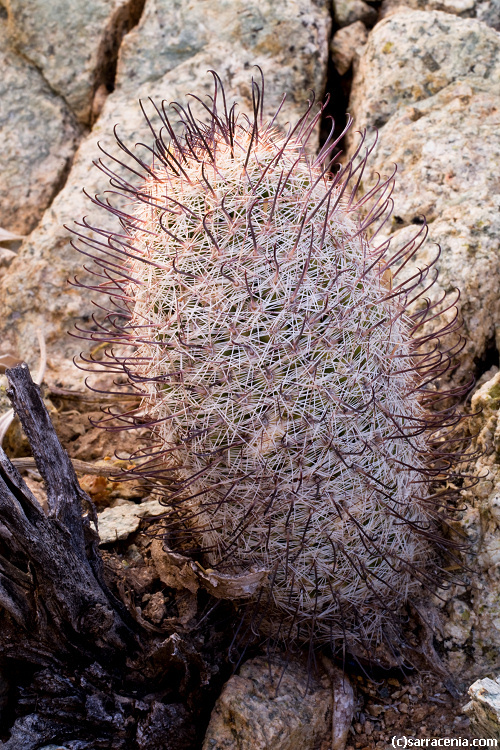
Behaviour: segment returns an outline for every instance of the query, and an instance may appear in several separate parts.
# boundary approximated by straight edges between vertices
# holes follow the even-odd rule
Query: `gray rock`
[[[9,729],[10,736],[6,741],[1,743],[1,750],[38,750],[43,747],[45,743],[50,743],[53,735],[53,725],[43,717],[35,713],[18,718]]]
[[[363,0],[334,0],[334,18],[337,25],[341,27],[347,26],[353,24],[357,21],[361,21],[368,26],[371,27],[376,23],[378,14],[376,10]]]
[[[380,12],[380,17],[383,18],[388,16],[403,9],[427,10],[429,11],[438,10],[465,18],[476,18],[497,30],[500,30],[500,0],[383,0]]]
[[[91,115],[92,99],[100,84],[105,83],[112,84],[110,67],[123,34],[138,20],[143,4],[142,0],[66,0],[62,2],[47,2],[43,0],[6,0],[11,40],[18,50],[40,70],[52,89],[63,97],[82,123],[88,123]]]
[[[291,661],[284,672],[281,667],[270,667],[266,659],[259,657],[245,663],[237,675],[233,675],[226,684],[214,707],[203,745],[203,750],[295,750],[312,750],[325,741],[325,746],[330,747],[332,727],[333,694],[330,681],[326,678],[319,682],[315,681],[303,666]],[[273,678],[270,682],[270,670]]]
[[[9,46],[5,21],[0,17],[0,68],[2,72],[0,83],[0,126],[2,134],[2,146],[0,150],[0,228],[23,235],[33,229],[59,188],[66,175],[79,140],[79,128],[63,100],[52,92],[37,69],[14,52]]]
[[[193,747],[196,731],[190,714],[184,705],[179,703],[164,704],[157,701],[153,701],[148,715],[139,721],[136,739],[138,750],[179,750],[180,748]]]
[[[484,678],[475,682],[468,690],[471,701],[465,706],[463,710],[471,719],[471,727],[476,737],[486,738],[500,740],[500,682],[499,678],[494,679]]]
[[[121,504],[106,508],[98,514],[98,531],[100,539],[100,545],[102,545],[126,539],[139,528],[140,523],[143,518],[151,518],[165,514],[167,509],[156,500],[151,500],[138,504],[127,502]]]
[[[91,204],[81,193],[85,186],[91,195],[108,190],[108,181],[91,163],[99,154],[96,141],[113,150],[113,126],[119,122],[119,132],[128,143],[151,140],[137,99],[180,100],[190,91],[202,96],[212,90],[212,78],[206,71],[216,69],[224,80],[230,97],[237,96],[243,111],[250,111],[252,75],[260,76],[253,64],[260,64],[266,76],[266,112],[276,109],[284,91],[291,93],[281,113],[280,125],[298,119],[313,88],[321,98],[325,83],[331,20],[327,0],[289,0],[254,2],[221,0],[215,4],[197,0],[188,4],[166,0],[149,0],[139,25],[124,38],[119,56],[115,90],[107,99],[91,134],[81,144],[66,184],[45,214],[38,228],[22,245],[6,276],[0,284],[0,322],[3,338],[29,362],[36,362],[36,328],[41,325],[44,329],[49,352],[49,364],[65,382],[71,379],[74,368],[70,361],[80,349],[65,333],[76,322],[84,326],[95,309],[88,296],[66,284],[76,274],[86,279],[82,267],[83,260],[69,245],[70,236],[63,226],[86,215],[100,227],[110,220],[102,211],[94,212]]]
[[[369,127],[381,128],[398,109],[431,97],[454,82],[465,81],[495,92],[499,84],[500,76],[499,34],[476,20],[459,18],[438,11],[426,12],[406,9],[380,22],[370,34],[354,80],[350,105],[358,129]]]
[[[500,119],[498,108],[500,89],[500,36],[480,22],[439,12],[405,10],[380,22],[371,33],[355,74],[350,110],[358,127],[379,128],[379,139],[371,160],[372,169],[388,175],[397,162],[399,178],[395,189],[393,221],[385,236],[392,236],[396,247],[415,233],[421,212],[428,216],[430,241],[419,251],[415,266],[435,256],[435,241],[442,247],[439,262],[440,279],[433,294],[461,289],[460,307],[467,342],[454,380],[463,382],[474,370],[476,362],[496,338],[500,343],[500,302],[498,292],[500,277],[500,226],[498,176],[492,166],[500,157]],[[500,378],[496,375],[479,389],[473,399],[472,409],[482,409],[470,431],[479,434],[475,445],[485,452],[474,468],[480,483],[463,495],[467,505],[457,525],[471,543],[474,556],[468,557],[470,585],[441,590],[433,605],[442,609],[443,631],[439,636],[445,649],[447,667],[458,683],[467,683],[500,667],[500,539],[497,505],[500,509],[500,473],[498,411],[500,404]]]
[[[455,377],[457,382],[469,379],[477,361],[496,337],[500,344],[500,257],[497,250],[500,239],[500,226],[498,178],[492,166],[500,157],[500,114],[498,108],[500,89],[500,36],[476,20],[459,18],[439,12],[405,11],[384,20],[371,33],[357,69],[350,109],[357,127],[379,128],[379,139],[370,162],[374,172],[389,173],[397,163],[399,177],[394,195],[395,203],[392,223],[386,234],[392,234],[396,247],[415,233],[422,214],[426,215],[430,228],[430,240],[419,252],[415,265],[435,256],[437,242],[441,247],[439,283],[433,288],[433,299],[445,290],[460,289],[466,348],[460,356],[461,366]]]
[[[332,60],[336,68],[340,75],[344,75],[350,68],[353,63],[357,63],[361,55],[368,36],[368,32],[365,25],[360,21],[356,22],[342,28],[337,31],[333,37],[330,45],[330,49]]]
[[[476,18],[497,30],[500,31],[500,0],[476,0]]]
[[[448,651],[448,663],[452,672],[463,679],[474,680],[485,674],[500,670],[500,428],[500,372],[477,389],[472,398],[471,411],[477,415],[471,420],[470,433],[477,435],[472,446],[481,453],[471,472],[477,477],[477,484],[463,494],[466,508],[461,515],[459,529],[469,543],[471,553],[467,560],[468,567],[467,577],[470,582],[468,589],[457,587],[441,593],[447,602],[445,609],[444,644]]]
[[[144,94],[138,87],[154,84],[155,91],[162,91],[167,102],[189,90],[198,94],[211,91],[211,77],[206,76],[207,64],[219,72],[230,95],[238,98],[249,111],[251,102],[250,78],[253,73],[258,79],[259,75],[254,66],[261,65],[266,78],[267,114],[274,113],[284,92],[288,93],[281,124],[294,119],[309,99],[311,87],[320,97],[325,87],[328,41],[331,23],[328,0],[250,0],[219,0],[209,3],[198,0],[187,4],[181,0],[148,0],[139,25],[124,40],[120,52],[117,74],[117,88],[121,95],[127,94],[131,103]],[[178,79],[170,74],[175,68],[180,74],[179,85],[172,86]]]

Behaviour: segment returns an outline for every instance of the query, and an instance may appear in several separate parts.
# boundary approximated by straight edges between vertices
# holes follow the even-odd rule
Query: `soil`
[[[421,739],[444,738],[454,738],[471,739],[469,720],[462,712],[462,708],[468,701],[467,694],[456,691],[453,696],[443,683],[433,675],[420,673],[406,676],[400,679],[392,677],[377,683],[368,680],[363,676],[357,675],[352,681],[357,688],[360,708],[356,714],[351,728],[346,750],[385,748],[391,746],[393,738],[409,737]]]

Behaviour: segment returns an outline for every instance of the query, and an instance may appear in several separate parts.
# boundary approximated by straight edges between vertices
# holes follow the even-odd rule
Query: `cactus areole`
[[[444,580],[436,549],[453,547],[441,530],[450,508],[456,471],[456,427],[461,417],[437,386],[460,345],[453,303],[448,306],[444,324],[436,325],[438,305],[424,298],[434,279],[433,264],[410,272],[411,261],[427,233],[424,225],[407,245],[394,251],[388,241],[377,244],[377,229],[390,213],[394,175],[359,190],[369,151],[361,144],[347,164],[337,164],[334,131],[315,158],[305,148],[322,115],[311,106],[286,133],[262,119],[263,84],[252,83],[254,117],[244,117],[229,105],[217,74],[212,98],[198,101],[200,120],[188,108],[175,104],[170,119],[165,106],[150,105],[154,118],[145,117],[154,137],[148,160],[141,159],[116,136],[128,167],[114,156],[98,163],[129,207],[96,198],[94,202],[117,215],[123,228],[115,233],[81,224],[79,249],[95,258],[98,284],[89,287],[108,295],[106,320],[82,335],[94,341],[111,342],[100,368],[121,374],[121,382],[142,394],[141,410],[117,417],[124,428],[147,424],[156,440],[135,469],[162,488],[172,531],[169,544],[187,549],[206,567],[231,578],[261,572],[261,586],[250,594],[254,626],[278,638],[331,644],[355,652],[372,653],[384,640],[394,646],[400,609],[426,585]],[[443,345],[443,336],[452,334],[455,346]]]

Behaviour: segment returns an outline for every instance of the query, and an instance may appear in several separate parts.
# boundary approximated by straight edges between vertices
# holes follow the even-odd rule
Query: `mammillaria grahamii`
[[[262,89],[253,83],[254,118],[240,116],[229,106],[217,75],[213,97],[201,105],[202,121],[188,109],[174,104],[177,120],[173,126],[163,105],[151,110],[163,127],[159,133],[148,118],[154,141],[148,162],[135,156],[130,181],[101,162],[116,190],[130,202],[127,210],[95,200],[122,220],[122,232],[95,230],[91,238],[81,233],[84,251],[95,255],[101,291],[111,299],[106,320],[86,335],[112,345],[102,366],[120,374],[143,395],[141,417],[130,413],[118,418],[125,427],[148,423],[156,440],[137,470],[153,480],[170,477],[165,497],[174,540],[219,574],[235,576],[266,570],[261,589],[253,595],[253,624],[280,638],[342,644],[353,652],[370,651],[384,640],[394,642],[398,610],[425,584],[442,580],[436,549],[453,546],[439,529],[448,512],[457,457],[456,426],[462,417],[435,385],[449,369],[454,350],[443,345],[444,336],[456,333],[456,316],[449,315],[439,331],[435,323],[438,306],[424,299],[434,277],[432,265],[408,271],[427,230],[423,226],[406,246],[393,251],[388,241],[377,245],[376,228],[390,212],[393,175],[359,191],[369,149],[361,156],[362,142],[353,158],[339,167],[335,153],[337,142],[331,135],[316,158],[307,154],[306,145],[321,116],[312,106],[287,134],[262,121]],[[130,164],[131,151],[117,139]]]

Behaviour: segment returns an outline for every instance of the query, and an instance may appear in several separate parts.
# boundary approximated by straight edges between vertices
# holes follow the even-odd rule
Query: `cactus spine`
[[[337,142],[331,136],[317,158],[307,156],[305,146],[322,112],[312,115],[312,106],[286,135],[262,121],[261,89],[254,84],[254,118],[246,120],[229,110],[217,76],[213,99],[204,108],[205,124],[177,104],[183,132],[179,137],[163,107],[155,110],[170,141],[154,130],[153,165],[136,158],[144,176],[134,189],[122,176],[112,174],[115,185],[135,200],[131,213],[120,212],[124,233],[107,233],[107,243],[86,239],[97,250],[106,279],[102,288],[113,300],[106,326],[88,333],[89,338],[113,342],[107,365],[140,391],[158,444],[142,463],[143,474],[173,478],[167,501],[172,518],[210,568],[232,575],[265,568],[269,575],[259,598],[262,623],[276,635],[346,644],[352,651],[371,650],[384,639],[394,639],[394,613],[428,581],[437,579],[436,543],[447,546],[438,529],[448,491],[436,492],[437,483],[453,478],[451,440],[459,417],[453,408],[430,409],[438,397],[431,388],[449,367],[452,351],[443,351],[441,337],[456,330],[455,318],[433,334],[421,328],[437,311],[421,299],[431,267],[400,277],[425,237],[425,228],[398,252],[368,239],[368,227],[383,220],[390,208],[393,175],[360,197],[357,192],[368,154],[355,156],[341,168],[332,155]],[[116,346],[133,344],[133,351],[118,356]]]

